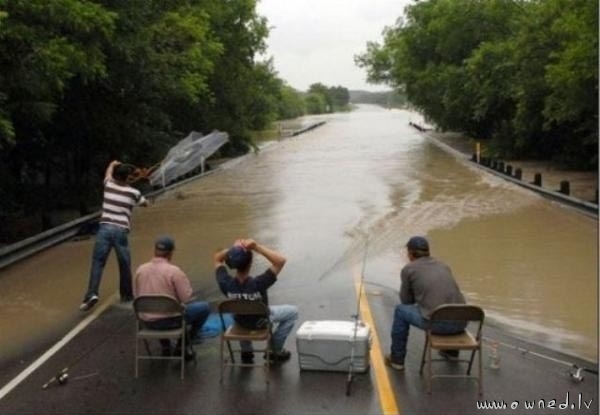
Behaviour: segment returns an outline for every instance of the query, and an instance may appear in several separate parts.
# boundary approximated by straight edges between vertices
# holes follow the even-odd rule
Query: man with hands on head
[[[289,360],[291,353],[283,347],[286,339],[291,331],[298,316],[297,307],[292,305],[269,305],[267,291],[277,280],[278,275],[286,263],[286,258],[277,251],[262,245],[251,239],[238,239],[231,248],[218,250],[213,256],[217,282],[224,295],[231,299],[245,299],[262,302],[269,306],[270,314],[270,320],[275,326],[272,338],[272,352],[270,356],[271,363],[279,363]],[[269,261],[270,265],[264,272],[254,277],[250,273],[254,252],[263,256]],[[242,352],[242,362],[249,364],[254,363],[254,355],[251,341],[240,341]],[[259,327],[261,323],[251,316],[235,317],[237,323],[247,328],[251,329]],[[227,267],[235,271],[234,275],[230,274]]]

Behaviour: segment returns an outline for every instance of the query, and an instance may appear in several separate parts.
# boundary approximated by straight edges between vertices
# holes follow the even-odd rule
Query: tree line
[[[101,179],[109,160],[118,159],[139,166],[149,166],[161,160],[169,148],[192,130],[208,133],[215,129],[228,132],[231,141],[223,151],[230,156],[247,150],[251,131],[264,129],[274,120],[336,110],[347,104],[347,89],[316,84],[307,92],[297,91],[276,75],[272,59],[258,59],[265,53],[269,22],[256,12],[256,0],[176,0],[164,1],[142,0],[0,0],[0,224],[0,243],[18,239],[21,235],[38,232],[51,224],[43,220],[46,212],[56,209],[76,208],[84,215],[100,203]],[[6,224],[26,218],[22,225],[13,226],[20,235],[12,234]]]
[[[583,0],[425,0],[405,7],[405,15],[383,31],[383,43],[369,42],[364,53],[355,56],[356,63],[367,70],[370,82],[388,84],[405,92],[409,101],[442,130],[460,131],[487,142],[492,154],[499,157],[552,159],[568,167],[590,169],[598,169],[598,2]]]
[[[353,103],[358,103],[373,104],[381,106],[385,108],[405,108],[408,104],[406,94],[400,89],[395,89],[395,90],[376,92],[357,90],[350,90],[350,101]]]

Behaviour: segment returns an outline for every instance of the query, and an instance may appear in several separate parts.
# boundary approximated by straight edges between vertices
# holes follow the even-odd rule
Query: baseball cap
[[[425,238],[421,236],[412,236],[408,241],[406,245],[406,246],[409,250],[420,251],[429,251],[429,244],[426,238]]]
[[[252,259],[252,251],[248,250],[242,246],[238,245],[233,245],[227,252],[225,259],[226,264],[231,268],[236,269],[245,269],[250,263]]]
[[[173,251],[175,248],[175,243],[173,239],[171,237],[167,236],[160,236],[155,242],[155,249],[168,252]]]

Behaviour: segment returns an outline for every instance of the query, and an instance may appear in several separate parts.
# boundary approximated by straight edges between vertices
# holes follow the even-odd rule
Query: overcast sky
[[[313,83],[320,82],[328,86],[342,86],[352,90],[358,89],[376,91],[390,89],[385,86],[367,84],[365,71],[356,66],[353,59],[354,55],[364,52],[368,41],[382,42],[381,32],[386,25],[393,25],[398,17],[402,15],[405,7],[411,0],[258,0],[257,14],[267,17],[270,28],[267,56],[273,56],[275,68],[283,79],[291,86],[304,92]]]

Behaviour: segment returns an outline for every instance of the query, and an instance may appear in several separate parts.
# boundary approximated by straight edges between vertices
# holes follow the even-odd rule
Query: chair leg
[[[427,365],[428,369],[427,372],[427,393],[430,394],[432,393],[431,389],[432,377],[432,349],[431,344],[428,344],[427,353],[428,358]]]
[[[185,358],[184,358],[186,351],[186,339],[185,330],[184,328],[184,333],[182,334],[181,341],[181,354],[180,358],[181,370],[181,376],[180,374],[182,381],[184,378]]]
[[[469,362],[467,371],[467,375],[470,375],[475,354],[477,349],[474,349],[471,354],[471,356]]]
[[[220,344],[220,383],[223,383],[224,368],[225,364],[224,359],[224,341],[223,337],[221,337]]]
[[[135,354],[134,376],[137,380],[138,376],[138,372],[139,352],[139,340],[136,335]]]
[[[421,362],[419,374],[422,375],[423,373],[423,369],[425,364],[426,358],[426,353],[428,345],[428,339],[426,336],[425,341],[425,342],[423,350]]]
[[[227,345],[230,357],[230,359],[231,363],[235,363],[234,353],[233,352],[231,344],[229,340],[227,340]]]
[[[481,343],[478,350],[478,366],[479,376],[478,380],[479,390],[479,396],[483,396],[483,379],[482,366],[482,362]]]
[[[270,338],[268,341],[267,339],[267,345],[265,353],[266,360],[264,365],[265,371],[265,380],[267,385],[269,385],[269,379],[270,359],[271,361],[270,356],[272,349],[270,342]]]

